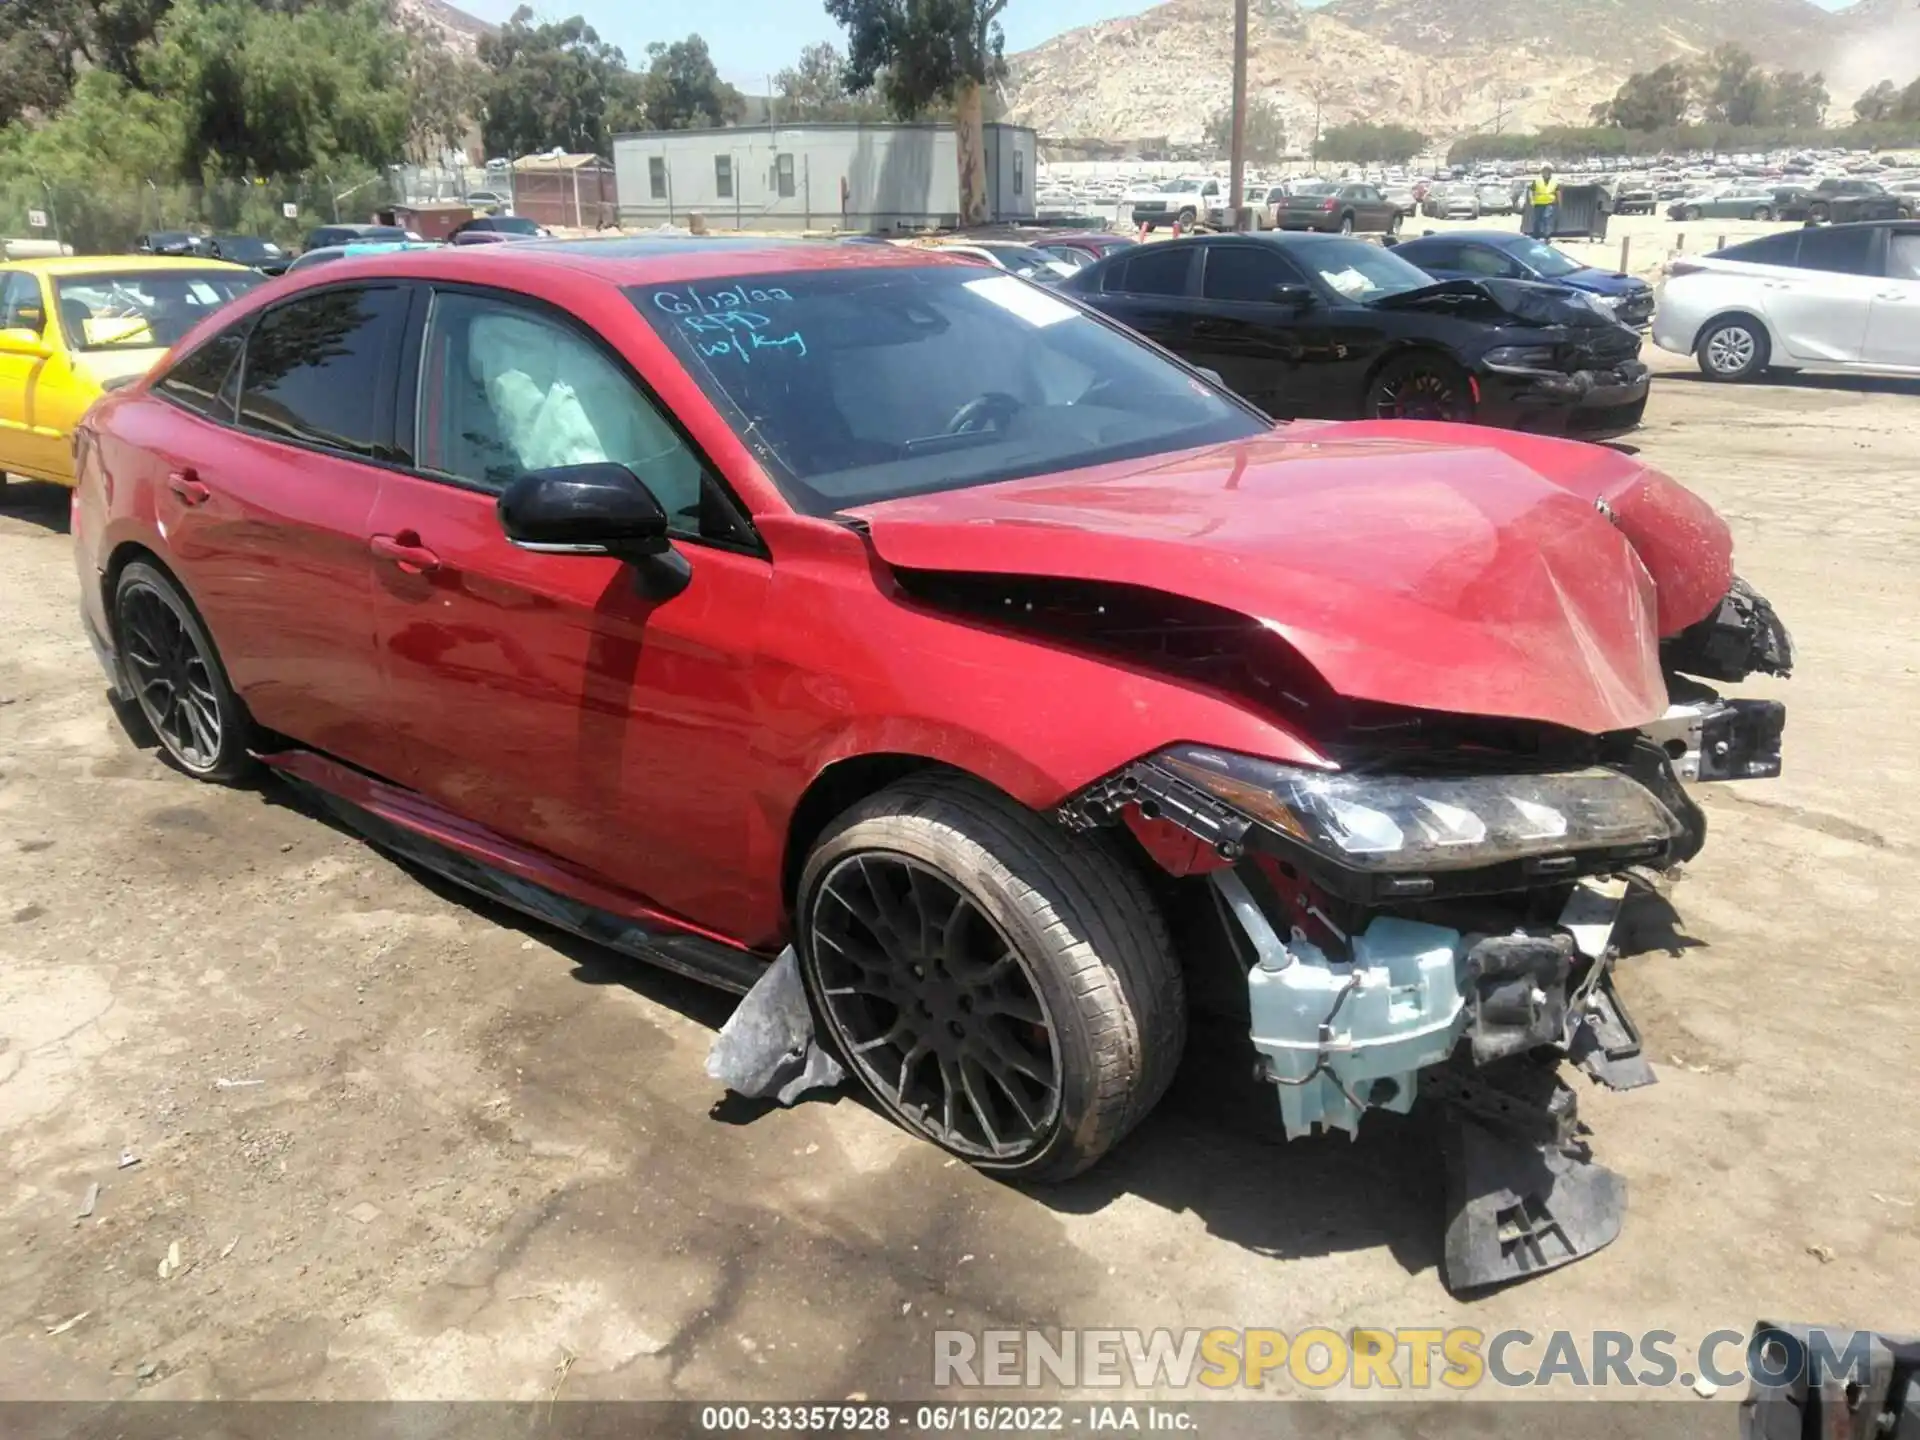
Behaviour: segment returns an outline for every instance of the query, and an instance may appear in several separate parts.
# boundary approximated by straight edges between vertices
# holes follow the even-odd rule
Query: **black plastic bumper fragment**
[[[1593,1078],[1616,1090],[1627,1090],[1657,1083],[1657,1076],[1644,1056],[1640,1035],[1614,987],[1610,968],[1594,989],[1574,1029],[1570,1047],[1571,1058]]]
[[[1702,721],[1698,780],[1708,781],[1778,777],[1781,772],[1781,754],[1786,714],[1784,705],[1779,701],[1737,699],[1724,702]]]
[[[1736,682],[1756,672],[1780,676],[1790,675],[1794,661],[1791,636],[1768,601],[1737,576],[1729,591],[1712,613],[1661,644],[1662,660],[1668,668],[1705,679]]]
[[[1483,1065],[1561,1040],[1566,1030],[1567,986],[1572,960],[1572,936],[1563,933],[1545,936],[1520,934],[1482,937],[1468,951],[1464,965],[1470,1021],[1468,1031],[1475,1063]]]
[[[1920,1440],[1920,1336],[1894,1336],[1833,1326],[1820,1327],[1762,1321],[1756,1325],[1747,1350],[1750,1388],[1740,1407],[1741,1440],[1799,1440],[1812,1436],[1870,1440]]]
[[[1137,804],[1144,819],[1168,819],[1215,849],[1224,859],[1238,859],[1253,821],[1152,761],[1142,760],[1070,797],[1059,809],[1059,818],[1069,829],[1084,830],[1115,824],[1127,804]]]
[[[1498,1133],[1457,1112],[1448,1116],[1444,1141],[1448,1184],[1448,1217],[1443,1254],[1444,1280],[1453,1293],[1477,1291],[1554,1269],[1594,1253],[1618,1237],[1626,1208],[1625,1180],[1576,1149],[1529,1143]]]

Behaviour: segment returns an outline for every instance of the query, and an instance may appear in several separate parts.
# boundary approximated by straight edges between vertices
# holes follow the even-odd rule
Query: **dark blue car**
[[[1439,279],[1471,279],[1499,277],[1543,282],[1595,296],[1622,324],[1643,329],[1650,323],[1655,301],[1651,285],[1637,278],[1587,265],[1553,246],[1516,233],[1497,231],[1461,231],[1428,235],[1401,243],[1394,253]]]

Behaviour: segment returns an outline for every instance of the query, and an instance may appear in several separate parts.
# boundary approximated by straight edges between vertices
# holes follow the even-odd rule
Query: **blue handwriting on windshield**
[[[807,357],[808,349],[803,333],[796,329],[782,331],[765,309],[754,309],[749,306],[775,307],[793,298],[784,288],[739,286],[706,292],[695,289],[656,292],[651,299],[656,308],[677,318],[677,323],[703,358],[736,357],[750,364],[756,352],[769,351]]]

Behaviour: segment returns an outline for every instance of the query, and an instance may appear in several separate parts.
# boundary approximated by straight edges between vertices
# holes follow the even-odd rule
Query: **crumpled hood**
[[[1426,311],[1493,322],[1538,327],[1563,327],[1580,330],[1614,327],[1617,322],[1556,284],[1493,277],[1443,280],[1428,286],[1368,300],[1369,309]]]
[[[1704,616],[1732,583],[1730,537],[1710,508],[1672,481],[1606,448],[1462,426],[1370,421],[1358,424],[1295,424],[1255,440],[1073,472],[893,500],[851,510],[885,563],[910,570],[1080,579],[1159,589],[1248,615],[1283,637],[1335,692],[1351,698],[1452,713],[1538,720],[1590,733],[1638,727],[1668,708],[1656,641]]]

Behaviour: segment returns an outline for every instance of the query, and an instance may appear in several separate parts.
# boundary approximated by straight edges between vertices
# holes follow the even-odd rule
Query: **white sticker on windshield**
[[[1010,275],[997,276],[966,282],[964,288],[979,295],[1033,326],[1039,328],[1073,318],[1077,312],[1071,306],[1037,288]]]
[[[1339,272],[1321,272],[1326,282],[1345,296],[1358,296],[1374,288],[1373,282],[1365,275],[1351,266]]]

